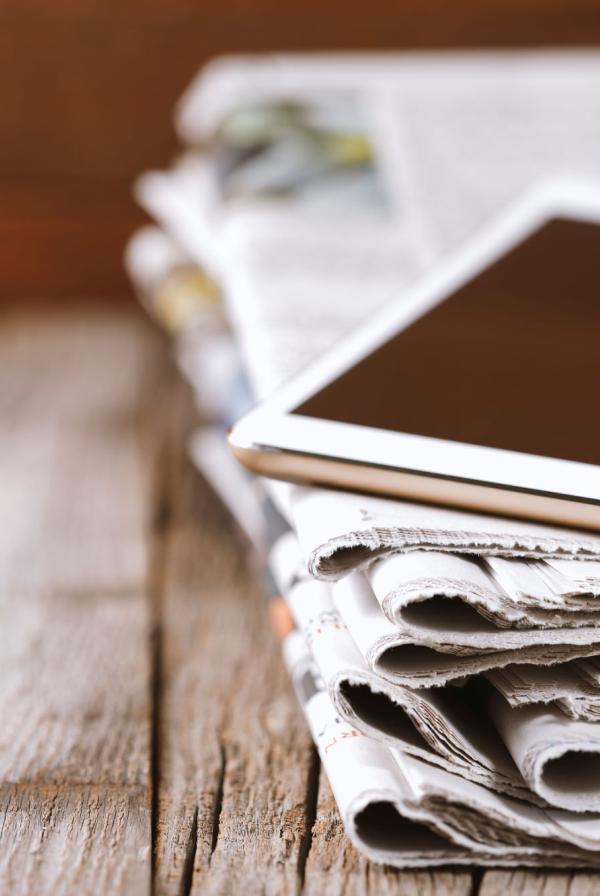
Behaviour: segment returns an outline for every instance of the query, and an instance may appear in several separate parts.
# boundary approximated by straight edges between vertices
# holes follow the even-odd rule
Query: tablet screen
[[[556,218],[550,221],[503,257],[293,411],[305,416],[600,465],[600,225]]]

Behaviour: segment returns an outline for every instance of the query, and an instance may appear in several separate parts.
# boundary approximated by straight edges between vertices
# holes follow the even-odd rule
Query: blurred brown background
[[[372,0],[368,3],[303,0],[32,0],[0,0],[0,108],[2,127],[0,146],[0,297],[7,298],[119,297],[129,294],[121,263],[122,248],[130,232],[143,218],[128,196],[133,176],[149,166],[164,165],[177,149],[171,122],[171,107],[199,66],[209,57],[226,52],[307,49],[386,49],[599,44],[600,40],[600,0]]]

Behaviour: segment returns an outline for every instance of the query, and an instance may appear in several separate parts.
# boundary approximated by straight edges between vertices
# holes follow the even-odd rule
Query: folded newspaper
[[[232,325],[254,396],[265,395],[389,299],[402,301],[402,288],[539,179],[576,175],[600,181],[600,52],[235,58],[215,63],[194,82],[178,107],[177,126],[187,151],[172,170],[140,177],[135,193],[165,231],[141,234],[128,247],[128,268],[154,314],[174,333],[179,363],[223,428],[249,401],[224,319]],[[269,483],[265,487],[296,533],[276,542],[271,566],[298,628],[284,639],[284,654],[348,831],[356,845],[374,859],[408,867],[447,863],[593,865],[600,840],[600,735],[600,538],[589,533],[403,502]],[[272,528],[260,522],[265,499],[246,478],[223,472],[228,461],[203,434],[193,452],[260,551],[272,540]]]
[[[598,725],[571,725],[560,714],[536,709],[522,725],[500,695],[485,687],[473,690],[473,681],[457,689],[423,689],[391,688],[370,672],[332,601],[328,585],[311,580],[303,571],[294,535],[287,535],[275,545],[272,558],[273,570],[299,627],[284,640],[284,655],[351,839],[373,859],[405,867],[476,861],[485,864],[577,865],[597,862],[594,852],[600,848],[600,815],[588,814],[600,809],[600,787],[594,788],[600,749]]]

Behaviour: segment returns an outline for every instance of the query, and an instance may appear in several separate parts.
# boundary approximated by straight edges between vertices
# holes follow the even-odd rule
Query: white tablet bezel
[[[279,455],[277,463],[273,465],[273,475],[286,478],[282,453],[370,466],[413,474],[501,488],[593,504],[600,503],[600,466],[537,456],[518,452],[301,416],[290,412],[410,323],[479,273],[549,219],[558,216],[600,223],[600,183],[563,181],[552,183],[533,191],[510,208],[464,247],[441,262],[432,273],[407,290],[398,306],[392,304],[357,332],[340,342],[333,350],[240,420],[230,432],[230,442],[235,454],[247,465],[253,468],[252,455],[261,455],[260,472],[267,473],[264,457]],[[291,479],[298,479],[296,463]]]

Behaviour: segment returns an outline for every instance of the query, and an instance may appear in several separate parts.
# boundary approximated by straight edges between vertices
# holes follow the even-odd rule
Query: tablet
[[[508,209],[506,213],[388,306],[385,311],[236,424],[230,435],[232,450],[244,465],[265,476],[600,529],[600,191],[584,184],[561,184],[541,190]]]

